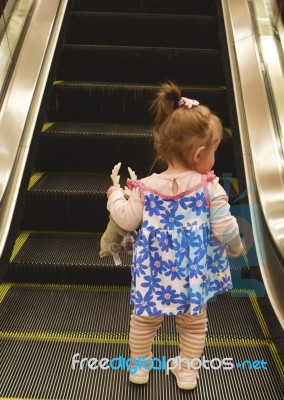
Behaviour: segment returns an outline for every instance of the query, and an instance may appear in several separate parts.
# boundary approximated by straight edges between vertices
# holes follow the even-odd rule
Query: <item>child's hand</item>
[[[121,188],[120,187],[112,186],[107,190],[107,198],[109,198],[111,194],[115,191],[120,190],[121,192]]]
[[[241,243],[239,246],[233,247],[229,247],[227,246],[226,248],[228,257],[237,257],[241,255],[243,251],[243,246]]]

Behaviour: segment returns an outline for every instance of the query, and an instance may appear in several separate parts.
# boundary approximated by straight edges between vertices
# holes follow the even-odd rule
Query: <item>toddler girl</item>
[[[129,343],[132,358],[136,360],[144,358],[149,361],[152,357],[151,349],[157,330],[161,325],[164,315],[174,315],[180,342],[180,356],[173,360],[171,370],[175,375],[178,387],[182,389],[192,389],[196,387],[198,375],[191,360],[200,358],[204,348],[207,328],[206,307],[209,298],[233,288],[227,256],[239,256],[243,249],[236,220],[230,213],[226,194],[211,169],[214,163],[214,155],[222,136],[222,126],[219,118],[206,107],[193,100],[181,96],[180,89],[172,83],[162,84],[151,107],[155,117],[154,142],[157,158],[166,165],[165,171],[139,180],[128,180],[128,187],[132,189],[130,197],[126,200],[121,189],[111,186],[107,192],[108,200],[107,207],[112,217],[119,226],[129,231],[140,228],[134,248],[132,267],[131,303],[134,307],[130,323]],[[150,368],[144,365],[135,372],[130,373],[130,381],[136,383],[148,383]],[[178,359],[182,361],[178,366]]]

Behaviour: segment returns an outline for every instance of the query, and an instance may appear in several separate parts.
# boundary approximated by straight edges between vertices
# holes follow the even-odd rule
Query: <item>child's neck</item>
[[[163,172],[166,174],[177,174],[190,171],[192,170],[190,168],[183,165],[177,162],[172,162],[174,163],[168,164],[168,168]]]

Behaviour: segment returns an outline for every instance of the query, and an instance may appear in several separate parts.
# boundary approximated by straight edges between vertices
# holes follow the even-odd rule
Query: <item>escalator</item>
[[[25,174],[29,182],[16,213],[19,217],[14,222],[13,250],[9,257],[3,282],[0,286],[0,306],[1,332],[0,399],[141,399],[189,398],[196,399],[284,399],[283,334],[266,294],[259,270],[254,246],[244,238],[247,254],[231,261],[234,290],[210,301],[208,313],[208,332],[204,354],[207,360],[215,360],[209,369],[201,368],[198,388],[190,393],[178,389],[174,377],[164,371],[152,370],[148,385],[139,386],[128,383],[128,374],[125,369],[87,368],[86,361],[72,370],[74,355],[81,359],[129,357],[128,340],[130,310],[129,297],[131,256],[122,255],[122,265],[116,267],[111,257],[99,258],[99,241],[108,221],[105,192],[111,184],[109,176],[114,165],[122,160],[122,185],[129,165],[135,170],[139,178],[149,174],[153,160],[149,106],[159,84],[170,79],[181,87],[182,95],[197,99],[218,114],[224,125],[224,136],[217,153],[214,169],[229,197],[233,213],[240,220],[250,223],[241,148],[220,1],[204,0],[120,0],[74,0],[71,7],[53,66],[52,85],[46,88],[44,113],[39,113],[33,149]],[[178,338],[173,319],[168,317],[159,331],[154,344],[154,355],[161,359],[174,357],[178,351]],[[234,368],[229,370],[220,367],[216,359],[233,358]]]

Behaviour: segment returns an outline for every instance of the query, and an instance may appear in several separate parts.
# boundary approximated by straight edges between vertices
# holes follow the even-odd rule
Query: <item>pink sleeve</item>
[[[241,243],[241,239],[239,233],[239,228],[235,217],[231,215],[230,211],[230,207],[226,193],[222,186],[218,182],[218,177],[208,184],[208,188],[210,200],[210,223],[211,229],[213,233],[221,242],[226,244],[231,247],[237,246]]]
[[[138,228],[142,221],[143,215],[143,205],[140,198],[139,187],[134,187],[128,200],[126,200],[121,190],[114,191],[110,196],[107,203],[107,208],[111,215],[114,221],[122,228],[128,231],[131,231]]]

